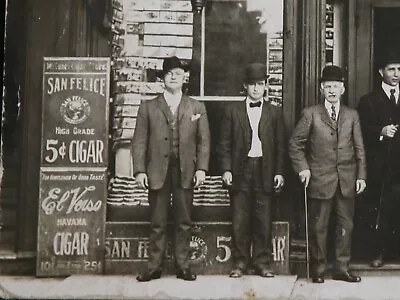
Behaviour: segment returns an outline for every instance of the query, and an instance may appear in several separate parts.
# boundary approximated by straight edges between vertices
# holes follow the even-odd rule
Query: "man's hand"
[[[137,175],[136,173],[135,179],[138,184],[140,188],[145,189],[145,190],[148,189],[148,178],[146,173],[138,173]]]
[[[366,187],[366,183],[365,180],[361,179],[357,179],[356,182],[356,193],[359,194],[363,192]]]
[[[308,187],[308,186],[311,176],[311,171],[309,169],[305,169],[307,170],[304,170],[300,172],[299,171],[298,177],[299,175],[300,181],[306,186],[304,187]]]
[[[391,124],[382,128],[381,135],[385,137],[392,138],[393,138],[398,129],[398,125]]]
[[[196,188],[200,186],[200,185],[204,183],[206,175],[204,170],[197,170],[195,173],[193,180],[194,182],[194,187]]]
[[[225,171],[222,176],[222,180],[227,186],[231,186],[232,184],[232,173],[229,171]]]
[[[282,188],[284,185],[284,177],[281,175],[275,175],[274,178],[274,189],[278,190]]]

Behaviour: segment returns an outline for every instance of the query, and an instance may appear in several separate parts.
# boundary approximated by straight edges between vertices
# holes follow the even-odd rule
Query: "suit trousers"
[[[400,183],[391,183],[386,189],[383,200],[380,212],[379,223],[378,229],[376,230],[375,235],[373,239],[373,251],[376,256],[388,250],[396,237],[399,238],[400,230],[400,222],[399,218],[400,204]],[[378,186],[372,191],[376,192],[370,195],[374,197],[373,201],[376,203],[379,203],[380,191],[380,186]],[[400,250],[399,247],[394,249],[396,254]]]
[[[231,195],[232,219],[233,234],[232,253],[234,266],[246,269],[249,265],[250,259],[254,267],[268,267],[270,259],[271,245],[270,237],[271,221],[270,215],[271,205],[271,195],[265,192],[263,188],[262,175],[262,158],[249,158],[244,162],[243,175],[239,183],[232,188]]]
[[[345,198],[341,193],[340,187],[338,187],[336,193],[332,199],[309,199],[310,210],[309,219],[310,226],[309,227],[311,270],[314,275],[323,275],[326,269],[327,261],[327,238],[329,221],[333,208],[336,212],[335,241],[335,260],[333,268],[333,272],[347,272],[351,254],[351,238],[353,227],[353,221],[355,202],[355,198]]]
[[[149,200],[151,216],[150,225],[149,250],[149,255],[148,268],[152,270],[157,269],[162,269],[166,250],[168,213],[170,209],[171,201],[171,193],[172,195],[172,205],[174,225],[173,230],[174,233],[173,238],[175,263],[176,269],[185,269],[189,267],[191,231],[191,210],[193,199],[193,189],[183,189],[181,186],[181,175],[180,171],[179,158],[170,158],[169,165],[165,181],[161,189],[155,190],[149,190]]]

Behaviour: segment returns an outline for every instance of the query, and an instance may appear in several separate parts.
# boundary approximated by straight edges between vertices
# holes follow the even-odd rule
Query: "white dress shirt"
[[[394,94],[396,102],[396,103],[398,102],[399,94],[399,86],[398,84],[394,87],[382,81],[382,88],[385,93],[390,100],[390,95],[391,95],[390,91],[391,89],[395,89],[395,94]]]
[[[246,101],[246,106],[248,118],[251,126],[252,132],[252,139],[251,146],[250,150],[248,154],[249,157],[261,157],[262,155],[262,148],[261,141],[259,137],[259,124],[261,116],[264,99],[261,99],[261,106],[259,107],[250,107],[249,104],[251,102],[249,98],[247,98]]]
[[[399,94],[399,86],[398,84],[394,87],[382,81],[382,82],[381,86],[383,90],[389,99],[390,99],[390,95],[391,95],[390,91],[391,89],[395,89],[395,93],[394,94],[396,102],[397,105]],[[379,137],[379,141],[382,141],[383,139],[383,135],[380,135]]]
[[[332,115],[332,103],[328,102],[330,101],[325,100],[325,107],[328,113],[329,117],[333,116]],[[333,104],[335,108],[336,115],[336,119],[335,121],[339,120],[338,119],[340,107],[340,101],[337,101],[337,102]]]
[[[167,103],[167,104],[171,110],[172,113],[175,114],[180,103],[182,96],[182,91],[176,94],[173,94],[169,92],[166,90],[164,90],[164,94],[163,95]]]

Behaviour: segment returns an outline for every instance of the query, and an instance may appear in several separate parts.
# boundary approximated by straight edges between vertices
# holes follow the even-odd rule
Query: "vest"
[[[179,157],[179,125],[178,118],[180,106],[180,103],[174,115],[170,109],[168,109],[168,116],[170,127],[170,156],[172,156],[176,158]]]

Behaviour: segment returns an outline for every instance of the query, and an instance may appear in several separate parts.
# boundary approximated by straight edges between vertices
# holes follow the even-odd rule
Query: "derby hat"
[[[260,63],[253,63],[248,65],[245,69],[243,82],[246,83],[253,83],[262,80],[266,80],[269,76],[267,73],[267,69],[265,65]]]
[[[400,51],[396,49],[389,49],[382,55],[380,59],[378,59],[378,67],[381,68],[385,68],[388,64],[392,64],[395,63],[400,64]]]
[[[328,65],[326,66],[325,66],[322,72],[322,75],[320,79],[320,82],[329,81],[339,81],[344,82],[344,78],[343,71],[339,66],[333,65]]]
[[[180,68],[184,70],[186,73],[189,69],[191,67],[187,64],[183,64],[181,60],[176,56],[171,56],[173,57],[168,57],[164,59],[163,64],[163,69],[156,72],[157,77],[162,78],[164,77],[166,73],[167,73],[171,70],[176,68]]]

